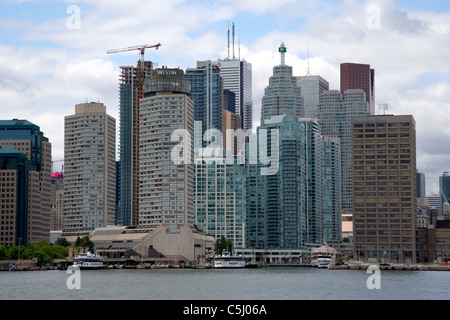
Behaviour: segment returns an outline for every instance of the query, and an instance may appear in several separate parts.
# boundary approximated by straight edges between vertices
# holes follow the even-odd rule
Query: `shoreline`
[[[322,269],[335,270],[367,270],[371,266],[375,266],[379,268],[379,270],[412,271],[450,271],[450,265],[430,264],[414,264],[406,265],[392,264],[382,265],[374,263],[375,264],[361,263],[354,263],[356,264],[340,265],[328,265],[328,268],[324,268]],[[109,269],[110,270],[114,269],[127,270],[125,269],[134,270],[149,270],[172,269],[195,269],[199,270],[210,269],[227,269],[225,268],[218,268],[202,266],[184,267],[163,267],[145,268],[136,266],[132,267],[114,268],[108,268],[107,266],[99,269],[105,270]],[[35,271],[41,271],[58,270],[63,271],[67,269],[55,266],[47,266],[45,267],[3,268],[0,269],[0,272]],[[283,267],[292,268],[314,268],[310,265],[288,264],[270,264],[272,265],[267,265],[250,268],[248,267],[241,269],[277,268]]]

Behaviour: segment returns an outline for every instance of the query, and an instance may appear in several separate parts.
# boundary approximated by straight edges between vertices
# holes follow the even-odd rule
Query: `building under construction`
[[[138,191],[139,181],[138,177],[139,159],[139,102],[143,95],[143,84],[145,79],[150,77],[150,73],[153,68],[153,62],[139,60],[136,67],[130,66],[122,66],[119,82],[119,88],[120,130],[119,144],[121,177],[120,186],[120,196],[118,218],[117,223],[123,225],[134,225],[138,224]],[[140,67],[143,63],[143,68]]]

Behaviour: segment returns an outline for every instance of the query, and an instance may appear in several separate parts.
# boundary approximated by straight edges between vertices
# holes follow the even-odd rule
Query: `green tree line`
[[[19,258],[19,251],[20,253],[20,259],[24,260],[29,259],[36,259],[40,264],[51,263],[55,259],[63,259],[69,255],[69,249],[70,243],[64,238],[59,238],[54,245],[45,241],[41,241],[33,245],[28,244],[17,246],[0,245],[0,260],[15,260]]]

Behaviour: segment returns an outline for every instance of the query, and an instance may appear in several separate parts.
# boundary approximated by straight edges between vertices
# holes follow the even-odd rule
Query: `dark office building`
[[[375,114],[375,99],[374,76],[375,72],[368,64],[342,63],[340,67],[341,67],[340,76],[340,88],[341,94],[350,89],[362,89],[366,94],[366,100],[369,104],[370,114]]]

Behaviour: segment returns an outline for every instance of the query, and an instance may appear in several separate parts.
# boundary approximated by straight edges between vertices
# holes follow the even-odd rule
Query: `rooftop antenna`
[[[307,75],[311,75],[310,70],[310,60],[309,47],[309,43],[308,41],[308,45],[307,60]]]
[[[383,115],[385,115],[386,111],[388,108],[388,104],[386,103],[382,104],[379,104],[379,109],[383,109]]]
[[[227,40],[228,56],[228,60],[230,57],[230,29],[229,22],[228,20],[228,25]]]
[[[235,27],[233,22],[232,24],[232,38],[233,54],[233,59],[235,59],[235,52],[234,47],[235,31]]]
[[[239,30],[238,39],[238,58],[240,61],[240,32]]]

